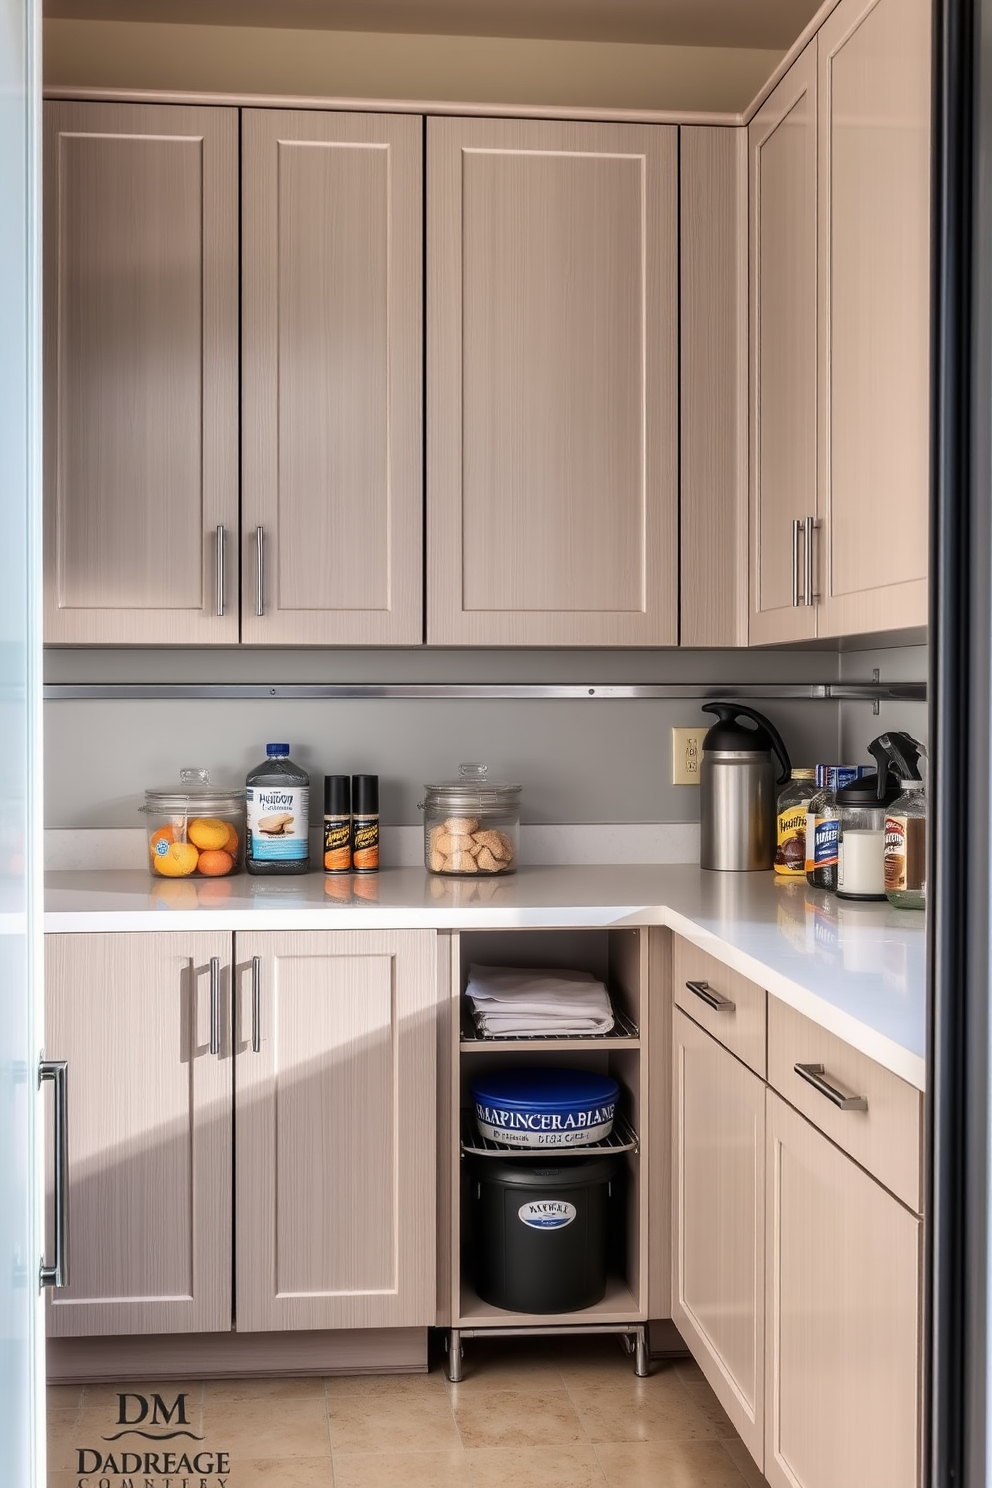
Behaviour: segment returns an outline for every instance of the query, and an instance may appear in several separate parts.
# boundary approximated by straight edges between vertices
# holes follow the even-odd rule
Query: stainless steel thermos
[[[777,786],[788,780],[792,766],[785,746],[773,723],[755,710],[730,702],[704,703],[702,711],[716,714],[718,719],[704,737],[700,770],[701,816],[700,867],[726,871],[764,871],[773,867],[776,843],[775,822]],[[755,725],[749,728],[737,721],[744,717]],[[772,761],[773,752],[781,769]]]

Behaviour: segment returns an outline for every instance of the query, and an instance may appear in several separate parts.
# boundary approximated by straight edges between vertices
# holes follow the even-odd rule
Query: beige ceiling
[[[44,0],[44,15],[57,18],[169,22],[354,31],[606,41],[666,45],[788,49],[817,9],[820,0]]]

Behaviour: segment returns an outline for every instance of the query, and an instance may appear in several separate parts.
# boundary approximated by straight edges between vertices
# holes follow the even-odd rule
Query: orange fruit
[[[199,855],[198,872],[202,875],[210,877],[219,877],[231,872],[234,867],[234,860],[228,852],[221,850],[203,850]]]
[[[152,856],[164,856],[167,852],[169,847],[175,840],[173,825],[164,825],[156,830],[150,837],[149,849]]]
[[[227,822],[228,837],[226,843],[222,844],[223,850],[230,853],[236,860],[240,850],[240,839],[237,831],[233,824]]]
[[[196,847],[204,851],[223,850],[228,840],[228,823],[218,818],[194,818],[189,821],[187,829],[187,837]]]
[[[189,876],[196,870],[199,857],[196,847],[189,843],[174,842],[168,848],[165,854],[156,853],[153,862],[155,872],[169,878],[176,878]]]

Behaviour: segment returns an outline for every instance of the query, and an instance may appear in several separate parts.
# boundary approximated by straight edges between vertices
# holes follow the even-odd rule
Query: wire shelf
[[[504,1044],[534,1043],[549,1044],[572,1042],[579,1040],[590,1043],[598,1041],[623,1042],[639,1040],[640,1035],[638,1026],[617,1006],[613,1006],[614,1026],[608,1033],[582,1034],[569,1033],[555,1034],[535,1034],[531,1033],[490,1035],[479,1032],[471,1012],[468,999],[462,996],[461,1044],[476,1044],[489,1047]]]
[[[615,1117],[613,1127],[608,1136],[594,1143],[574,1146],[546,1146],[538,1148],[521,1148],[502,1145],[480,1135],[472,1111],[462,1110],[461,1131],[461,1150],[463,1154],[506,1158],[548,1161],[571,1157],[579,1158],[602,1153],[637,1152],[639,1148],[639,1138],[625,1116],[618,1112]]]

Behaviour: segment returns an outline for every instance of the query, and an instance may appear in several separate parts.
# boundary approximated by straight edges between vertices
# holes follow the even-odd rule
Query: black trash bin
[[[544,1160],[530,1161],[474,1156],[470,1161],[472,1212],[472,1245],[476,1291],[481,1299],[507,1311],[542,1314],[578,1310],[600,1302],[606,1290],[610,1185],[615,1171],[615,1159],[608,1154],[585,1158],[570,1158],[553,1165]]]

